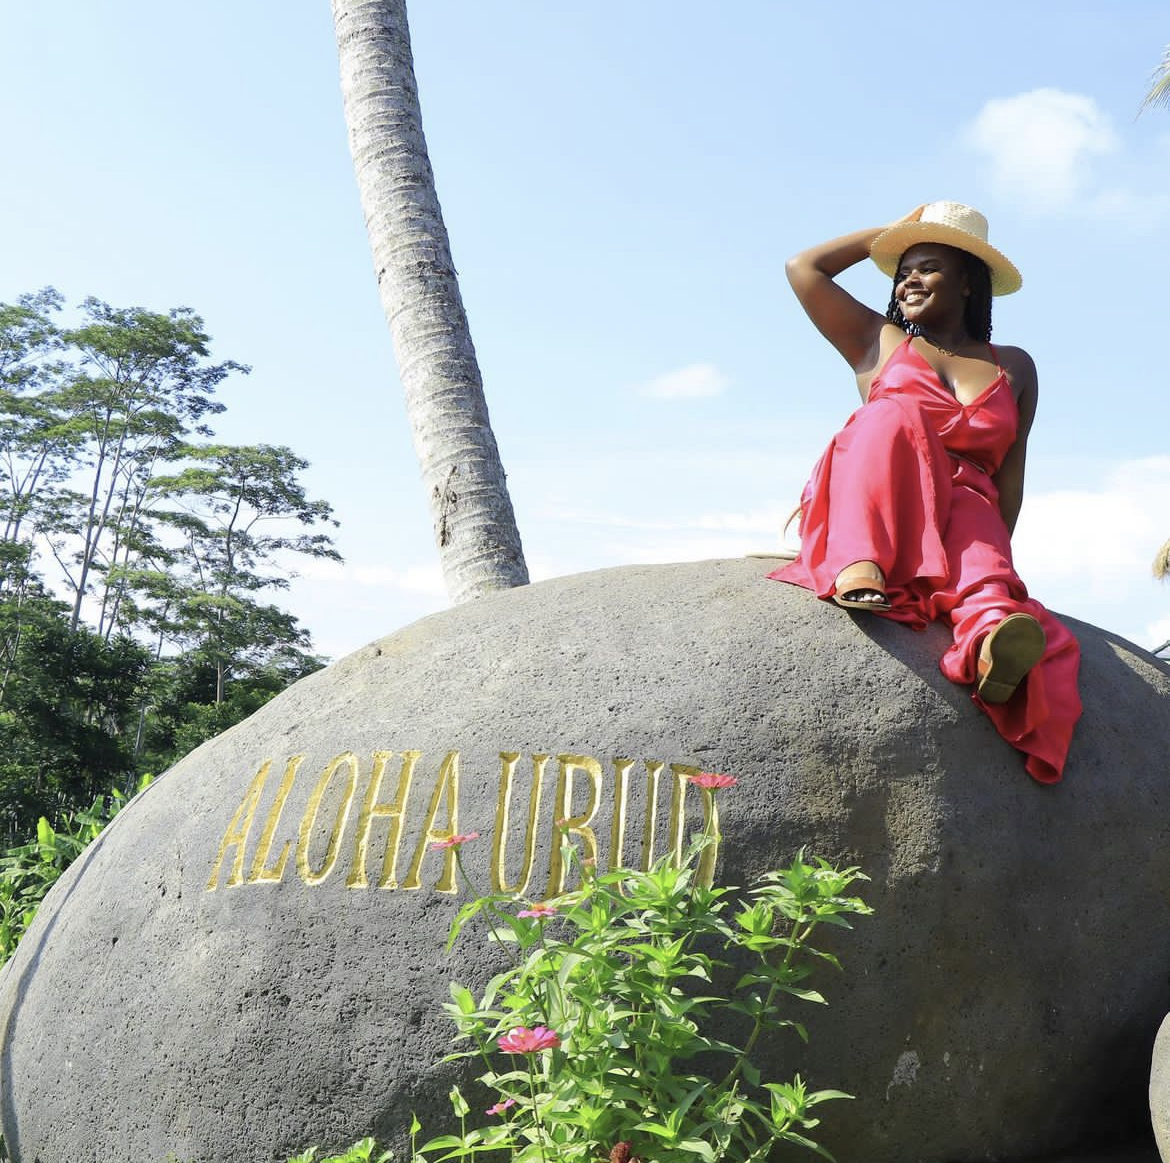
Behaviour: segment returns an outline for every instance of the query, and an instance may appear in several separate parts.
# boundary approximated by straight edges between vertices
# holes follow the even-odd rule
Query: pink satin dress
[[[1004,369],[976,400],[966,405],[959,402],[909,340],[898,347],[872,382],[867,402],[851,416],[817,463],[802,496],[799,558],[768,576],[807,588],[826,600],[833,596],[835,578],[845,567],[859,561],[875,561],[885,574],[891,610],[874,613],[921,629],[928,621],[947,620],[955,638],[939,663],[944,676],[957,683],[975,683],[978,651],[984,636],[1009,613],[1025,612],[1039,619],[1047,638],[1045,654],[1006,704],[988,704],[972,695],[1003,737],[1025,755],[1028,774],[1041,783],[1059,782],[1081,706],[1078,690],[1079,646],[1071,632],[1028,594],[1012,563],[1010,537],[1000,512],[993,477],[1016,438],[1019,409]]]

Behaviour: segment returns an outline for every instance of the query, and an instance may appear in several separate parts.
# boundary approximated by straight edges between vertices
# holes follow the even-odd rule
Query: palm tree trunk
[[[346,121],[383,306],[391,331],[448,594],[455,603],[529,581],[503,469],[490,423],[480,375],[435,188],[422,128],[404,0],[332,0]]]

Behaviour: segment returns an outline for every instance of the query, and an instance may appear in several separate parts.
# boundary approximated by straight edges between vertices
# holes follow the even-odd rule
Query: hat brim
[[[999,250],[964,230],[943,224],[926,222],[903,222],[889,227],[875,238],[870,248],[870,257],[886,275],[894,276],[902,255],[912,246],[919,243],[936,242],[969,252],[984,261],[990,270],[992,294],[998,296],[1017,292],[1022,285],[1022,277],[1013,263]]]

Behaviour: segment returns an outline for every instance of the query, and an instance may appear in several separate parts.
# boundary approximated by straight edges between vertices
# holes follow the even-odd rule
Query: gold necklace
[[[917,335],[918,337],[922,338],[931,345],[935,347],[942,355],[949,357],[957,357],[957,352],[943,345],[919,328]]]

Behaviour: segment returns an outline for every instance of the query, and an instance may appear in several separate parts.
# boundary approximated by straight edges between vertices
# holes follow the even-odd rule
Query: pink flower
[[[433,842],[430,846],[431,851],[437,851],[458,848],[463,844],[472,840],[478,839],[480,834],[477,832],[471,832],[466,834],[453,834],[442,840]]]
[[[709,790],[723,789],[735,786],[738,782],[736,777],[726,774],[721,774],[709,772],[702,772],[696,775],[691,775],[687,777],[690,782]]]
[[[518,912],[517,916],[521,918],[527,918],[544,919],[556,915],[557,911],[556,907],[546,902],[541,902]]]
[[[512,1054],[533,1054],[548,1049],[558,1048],[561,1044],[561,1039],[555,1032],[542,1025],[530,1029],[523,1027],[516,1027],[510,1033],[499,1038],[497,1044],[499,1049]]]
[[[516,1104],[516,1100],[512,1098],[495,1103],[492,1107],[488,1108],[485,1113],[489,1115],[500,1115]]]

